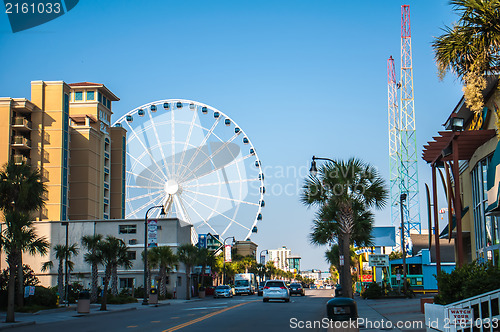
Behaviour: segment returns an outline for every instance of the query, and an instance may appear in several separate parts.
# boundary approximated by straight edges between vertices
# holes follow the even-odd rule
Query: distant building
[[[296,273],[300,273],[300,263],[301,257],[297,255],[292,255],[288,257],[288,270],[291,272]]]
[[[277,249],[268,250],[269,261],[273,262],[276,268],[286,271],[288,271],[288,258],[291,254],[291,250],[286,248],[286,246],[281,247],[283,248]]]
[[[256,254],[258,246],[257,244],[249,240],[245,240],[247,241],[238,241],[234,244],[233,249],[233,253],[238,255],[245,256],[251,256],[255,258],[256,258]]]

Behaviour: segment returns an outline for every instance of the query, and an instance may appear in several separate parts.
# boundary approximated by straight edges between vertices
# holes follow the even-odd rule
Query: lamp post
[[[142,304],[143,305],[148,305],[148,288],[149,288],[147,284],[148,266],[148,242],[147,244],[148,238],[148,213],[152,210],[156,208],[161,208],[160,216],[161,215],[162,216],[166,215],[163,205],[157,205],[159,206],[155,206],[151,207],[146,211],[144,225],[144,233],[145,231],[144,238],[144,298]]]
[[[405,192],[400,195],[400,200],[401,222],[401,233],[400,231],[401,237],[402,256],[403,272],[403,287],[405,294],[407,289],[406,279],[407,275],[406,262],[406,256],[405,237],[404,216],[404,211],[403,207],[404,201],[405,201],[407,196]]]
[[[265,265],[265,256],[262,255],[263,252],[267,252],[265,253],[268,254],[268,250],[266,249],[263,250],[262,249],[259,255],[260,259],[260,263],[263,265]],[[265,270],[263,267],[263,272],[265,272]],[[264,260],[262,260],[262,257],[264,257]],[[264,275],[264,279],[265,279],[265,273]],[[260,280],[261,283],[263,280]],[[263,263],[261,262],[264,261]]]
[[[223,242],[224,248],[224,253],[223,270],[223,285],[225,285],[226,277],[226,271],[225,267],[226,257],[226,240],[230,239],[231,237],[233,240],[233,244],[235,241],[234,235],[229,237],[225,238]]]

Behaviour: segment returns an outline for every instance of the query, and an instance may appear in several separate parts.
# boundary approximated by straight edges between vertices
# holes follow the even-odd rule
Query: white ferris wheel
[[[196,233],[218,235],[221,239],[232,235],[238,240],[246,240],[257,231],[257,224],[262,218],[262,209],[265,205],[263,198],[265,191],[263,174],[260,160],[253,145],[243,129],[224,113],[208,105],[189,100],[177,99],[167,99],[148,103],[134,109],[115,122],[113,126],[120,126],[127,130],[126,149],[126,218],[143,218],[148,208],[157,205],[164,205],[168,217],[176,217],[193,225]]]

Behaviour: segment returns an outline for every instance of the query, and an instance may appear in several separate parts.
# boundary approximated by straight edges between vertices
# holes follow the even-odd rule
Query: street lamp
[[[166,214],[163,205],[157,205],[159,206],[155,206],[151,207],[146,211],[144,225],[144,233],[145,231],[144,238],[144,298],[142,304],[143,305],[148,305],[148,288],[149,288],[147,284],[148,266],[148,242],[147,244],[148,238],[148,213],[153,209],[157,208],[161,208],[160,216],[165,216]]]
[[[407,194],[403,192],[400,196],[400,200],[401,222],[401,241],[402,253],[403,275],[403,287],[405,294],[407,289],[406,279],[407,275],[406,262],[406,255],[405,238],[405,234],[403,206],[404,202],[407,198]]]
[[[224,248],[224,252],[223,250],[224,255],[223,268],[223,285],[225,285],[226,277],[226,271],[225,267],[226,257],[226,240],[230,239],[231,237],[233,240],[233,244],[235,241],[234,235],[229,237],[225,238],[223,242]]]

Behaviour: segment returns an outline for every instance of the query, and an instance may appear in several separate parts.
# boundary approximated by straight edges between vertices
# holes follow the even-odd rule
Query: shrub
[[[466,264],[461,267],[456,269],[450,273],[442,272],[436,277],[438,285],[439,293],[434,299],[434,302],[443,305],[455,302],[487,292],[500,288],[500,271],[497,267],[493,266],[491,262],[481,263],[476,261],[470,264]]]
[[[382,288],[378,283],[374,282],[373,281],[362,293],[362,297],[366,299],[376,299],[382,297],[384,294],[384,292]]]
[[[35,294],[26,298],[25,304],[28,306],[40,306],[48,308],[52,308],[57,307],[57,294],[55,289],[47,288],[40,286],[35,286]]]

